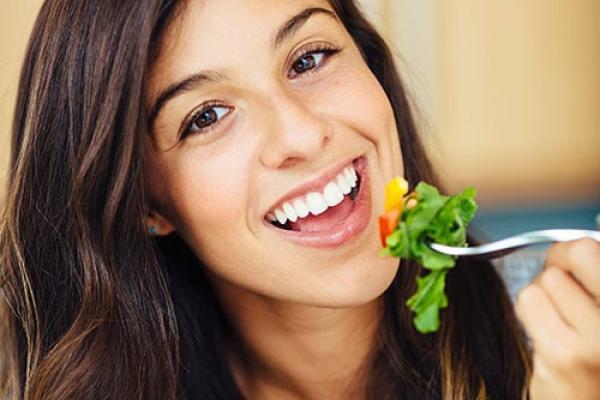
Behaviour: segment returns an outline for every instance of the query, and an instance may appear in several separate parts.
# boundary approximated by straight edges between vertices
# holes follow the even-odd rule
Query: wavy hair
[[[226,360],[224,338],[231,329],[203,272],[205,267],[176,234],[159,240],[148,237],[143,222],[150,203],[145,189],[143,142],[147,129],[144,86],[163,33],[178,14],[180,0],[126,0],[112,1],[46,0],[33,29],[21,75],[13,126],[8,188],[0,222],[0,336],[5,344],[0,349],[0,397],[17,400],[144,399],[242,399]],[[373,356],[368,362],[365,390],[369,399],[495,399],[518,398],[525,394],[530,363],[525,344],[503,284],[491,265],[481,261],[460,261],[448,278],[447,289],[450,305],[444,312],[439,333],[422,335],[414,331],[404,300],[412,293],[419,266],[404,261],[391,287],[384,293],[384,317]],[[395,112],[407,178],[413,185],[421,179],[437,183],[415,126],[409,102],[388,47],[352,0],[329,0],[387,94]]]

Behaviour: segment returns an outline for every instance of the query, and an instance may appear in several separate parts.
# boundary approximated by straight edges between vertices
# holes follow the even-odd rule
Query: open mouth
[[[353,209],[361,188],[361,178],[360,169],[355,167],[361,158],[355,160],[319,191],[305,194],[284,203],[270,212],[266,217],[267,221],[276,228],[287,231],[308,232],[314,232],[327,231],[344,222]]]

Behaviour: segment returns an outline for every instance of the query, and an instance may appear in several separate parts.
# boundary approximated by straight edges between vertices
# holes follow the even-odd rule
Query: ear
[[[160,213],[154,210],[150,210],[147,215],[145,219],[145,223],[147,228],[148,233],[153,236],[165,236],[175,231],[174,225],[164,216]]]

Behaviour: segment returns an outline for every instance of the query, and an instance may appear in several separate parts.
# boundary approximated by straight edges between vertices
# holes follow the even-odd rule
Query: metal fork
[[[551,230],[541,230],[528,232],[478,246],[468,247],[456,247],[444,245],[436,243],[430,243],[430,247],[437,252],[448,255],[455,256],[470,256],[488,259],[491,259],[503,256],[513,252],[521,248],[533,245],[546,243],[571,241],[586,238],[590,238],[600,243],[600,231],[568,229],[553,229]]]

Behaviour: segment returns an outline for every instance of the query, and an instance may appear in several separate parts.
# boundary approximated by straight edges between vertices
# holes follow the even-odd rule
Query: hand
[[[529,389],[531,399],[536,400],[566,399],[591,400],[600,400],[600,244],[589,238],[577,241],[553,245],[549,251],[544,270],[536,280],[519,294],[516,307],[517,314],[532,341],[533,347],[533,373]]]

